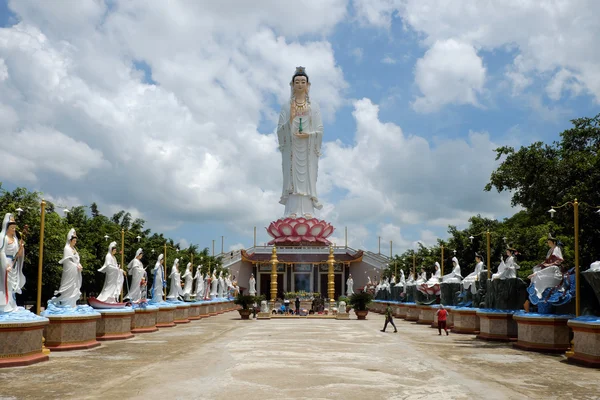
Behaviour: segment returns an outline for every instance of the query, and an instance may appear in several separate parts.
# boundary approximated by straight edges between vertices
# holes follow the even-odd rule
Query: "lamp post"
[[[440,272],[442,277],[444,274],[444,246],[443,244],[440,246],[441,250],[441,270]]]
[[[37,297],[37,302],[36,311],[37,315],[41,315],[41,304],[42,282],[43,256],[44,244],[45,215],[46,201],[42,200],[41,203],[40,229],[39,255],[38,266],[38,274]]]
[[[487,255],[486,260],[487,258],[487,270],[488,280],[491,279],[491,235],[495,232],[491,232],[487,229],[486,232],[481,232],[480,234],[468,236],[472,244],[474,239],[474,238],[478,236],[482,235],[485,233],[486,237],[486,251]],[[505,240],[507,238],[502,238]]]

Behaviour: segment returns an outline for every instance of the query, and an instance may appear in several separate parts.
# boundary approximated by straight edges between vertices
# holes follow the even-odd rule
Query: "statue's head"
[[[305,68],[300,66],[301,67],[297,67],[295,72],[290,83],[293,93],[296,94],[304,93],[308,94],[310,84],[308,75],[306,73]]]

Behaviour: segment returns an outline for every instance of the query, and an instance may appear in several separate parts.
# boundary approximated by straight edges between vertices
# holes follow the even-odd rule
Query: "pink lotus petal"
[[[321,224],[320,224],[313,226],[310,230],[310,234],[315,237],[320,237],[323,231],[323,225]]]
[[[293,228],[287,223],[282,223],[279,228],[279,231],[285,236],[289,236],[293,234]]]
[[[333,227],[330,225],[324,230],[321,236],[325,238],[329,237],[333,232]]]
[[[300,236],[304,236],[308,232],[309,228],[308,224],[304,223],[298,222],[294,228],[296,235]]]

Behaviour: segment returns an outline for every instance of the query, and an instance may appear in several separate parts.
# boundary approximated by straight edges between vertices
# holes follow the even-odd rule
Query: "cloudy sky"
[[[259,244],[269,240],[264,227],[281,216],[281,158],[274,133],[280,106],[289,96],[289,82],[296,66],[305,66],[312,82],[311,97],[320,103],[325,122],[324,153],[321,160],[318,188],[324,207],[320,215],[338,227],[333,239],[342,245],[345,225],[349,229],[349,245],[377,251],[378,235],[387,254],[390,239],[399,253],[419,240],[429,244],[446,235],[447,224],[465,225],[472,214],[501,218],[514,214],[509,195],[482,191],[497,163],[493,149],[501,145],[523,146],[537,140],[554,141],[572,118],[596,115],[600,98],[600,2],[594,0],[518,1],[341,0],[284,2],[279,0],[153,1],[12,1],[0,0],[0,133],[2,137],[0,179],[7,188],[19,186],[42,191],[47,198],[68,206],[98,203],[104,215],[125,209],[147,220],[149,227],[183,242],[209,247],[215,238],[217,252],[224,235],[226,248],[252,245],[252,227],[257,226]]]

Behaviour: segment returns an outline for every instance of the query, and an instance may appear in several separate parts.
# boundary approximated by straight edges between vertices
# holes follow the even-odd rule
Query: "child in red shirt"
[[[444,307],[441,303],[440,305],[440,309],[436,312],[436,314],[438,318],[438,327],[439,335],[441,335],[441,331],[443,328],[447,336],[448,332],[446,328],[447,316],[449,313]]]

